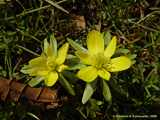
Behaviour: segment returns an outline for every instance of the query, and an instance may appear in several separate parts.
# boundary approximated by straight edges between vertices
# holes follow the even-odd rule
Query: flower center
[[[105,69],[109,66],[110,62],[110,58],[105,57],[103,53],[98,53],[100,54],[95,55],[95,60],[94,64],[95,62],[94,66],[98,69],[105,68]]]
[[[63,64],[59,65],[58,65],[53,58],[48,57],[47,62],[46,63],[49,71],[52,71],[61,72],[66,68],[68,67],[64,65]]]
[[[50,71],[55,71],[57,66],[57,64],[56,64],[54,59],[49,57],[48,56],[47,62],[47,66]]]

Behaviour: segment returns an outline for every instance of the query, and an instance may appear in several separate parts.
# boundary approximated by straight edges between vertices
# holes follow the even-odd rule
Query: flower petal
[[[53,33],[52,33],[50,37],[50,45],[52,50],[52,54],[55,56],[57,56],[57,42]]]
[[[44,45],[43,50],[44,48],[44,52],[47,56],[49,44],[47,40],[47,38],[45,38],[44,41]]]
[[[46,65],[46,61],[45,57],[41,55],[41,56],[30,60],[29,63],[30,66],[39,66],[41,64],[42,65]]]
[[[46,42],[46,39],[44,42],[44,52],[47,57],[54,57],[55,59],[56,56],[54,51],[53,50],[52,45]]]
[[[60,72],[61,72],[66,69],[68,68],[68,66],[63,64],[61,66],[60,64],[57,68],[57,71]]]
[[[96,31],[97,30],[92,30],[92,31],[88,33],[87,40],[87,46],[90,54],[93,54],[91,55],[99,53],[104,51],[104,40],[100,32]]]
[[[106,80],[109,80],[111,76],[109,72],[104,69],[102,69],[98,71],[98,75],[102,78]]]
[[[48,75],[49,71],[47,70],[38,70],[35,72],[37,72],[36,76],[44,76]]]
[[[91,56],[86,52],[78,51],[76,51],[75,54],[79,57],[83,64],[92,65],[93,60]]]
[[[54,57],[52,56],[56,57],[57,55],[57,42],[54,36],[54,35],[53,33],[50,37],[50,43],[48,43],[47,38],[44,40],[44,51],[42,52],[44,52],[46,56],[50,56],[51,58],[51,56]]]
[[[56,82],[58,78],[58,76],[57,72],[50,72],[46,78],[45,80],[45,84],[48,86],[53,86]]]
[[[105,57],[108,57],[109,58],[115,53],[117,41],[117,38],[114,36],[107,47],[106,48],[104,52]]]
[[[91,82],[96,79],[96,78],[98,74],[96,73],[98,73],[96,68],[92,66],[89,66],[81,69],[80,70],[77,74],[78,77],[83,80],[87,82]]]
[[[111,62],[109,67],[109,71],[112,72],[122,71],[128,69],[131,65],[131,60],[127,57],[125,56],[121,56],[116,58],[111,59]]]
[[[69,46],[68,42],[67,44],[66,42],[58,51],[58,55],[56,59],[56,63],[60,65],[60,64],[64,63],[64,62],[66,58]]]
[[[44,73],[44,71],[47,71],[47,68],[46,59],[42,56],[35,58],[29,61],[29,65],[25,65],[21,70],[21,72],[26,73],[24,74],[29,74],[31,76],[35,76],[39,74],[39,72]]]
[[[29,74],[31,76],[36,76],[37,74],[37,69],[34,69],[27,66],[24,66],[21,70],[21,72],[25,74]]]

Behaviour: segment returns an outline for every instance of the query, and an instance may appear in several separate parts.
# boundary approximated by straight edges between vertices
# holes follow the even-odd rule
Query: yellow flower
[[[66,43],[57,51],[57,44],[55,40],[55,39],[50,40],[50,43],[47,42],[47,39],[45,39],[44,44],[44,49],[40,57],[35,58],[29,61],[29,64],[23,67],[21,71],[22,72],[31,76],[33,76],[40,77],[44,79],[46,85],[49,86],[53,86],[56,82],[58,79],[58,73],[63,71],[67,66],[63,64],[65,61],[67,54],[69,46],[69,45],[70,44]]]
[[[90,32],[89,33],[87,37],[87,46],[88,50],[86,51],[76,51],[76,54],[80,59],[82,63],[87,65],[86,67],[82,68],[78,71],[77,76],[81,79],[87,82],[91,82],[97,78],[99,76],[104,79],[107,80],[109,80],[111,76],[110,72],[116,72],[128,69],[131,65],[131,61],[128,57],[124,56],[117,57],[115,58],[111,58],[115,52],[116,48],[117,41],[116,37],[113,37],[111,41],[107,47],[105,48],[104,44],[104,40],[100,32],[94,30]]]

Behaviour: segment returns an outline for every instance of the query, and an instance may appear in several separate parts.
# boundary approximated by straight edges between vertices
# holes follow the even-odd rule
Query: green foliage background
[[[43,110],[34,106],[35,107],[27,107],[26,103],[23,105],[13,103],[1,102],[0,107],[0,119],[3,120],[29,120],[33,119],[52,120],[82,120],[89,119],[94,120],[121,119],[119,118],[113,118],[113,115],[126,115],[130,114],[147,115],[151,114],[159,117],[160,109],[160,4],[159,0],[90,0],[65,0],[59,1],[45,0],[15,0],[9,1],[1,0],[0,3],[0,75],[7,78],[20,80],[26,84],[28,77],[19,72],[22,66],[41,52],[41,48],[44,38],[54,32],[59,44],[60,45],[67,41],[67,37],[74,39],[85,46],[86,35],[90,29],[99,29],[102,31],[110,31],[111,34],[119,37],[119,47],[124,48],[119,51],[125,53],[125,49],[129,49],[129,52],[135,56],[136,63],[128,70],[118,73],[112,75],[112,79],[108,82],[110,86],[113,100],[111,104],[105,102],[100,90],[96,90],[92,98],[88,103],[84,105],[81,103],[81,99],[85,85],[86,84],[78,79],[70,73],[66,73],[67,79],[74,85],[75,91],[78,91],[74,97],[67,94],[63,88],[60,88],[62,92],[70,98],[68,102],[61,108],[50,110]],[[72,17],[74,14],[85,16],[86,28],[80,31],[74,28]],[[70,53],[72,53],[72,49],[70,49]],[[49,2],[52,1],[54,5]],[[38,118],[34,118],[36,115]]]

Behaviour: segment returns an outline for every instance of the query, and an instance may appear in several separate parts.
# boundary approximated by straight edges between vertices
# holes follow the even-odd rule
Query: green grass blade
[[[53,6],[66,13],[69,14],[69,12],[56,3],[50,0],[45,0],[45,1]]]

